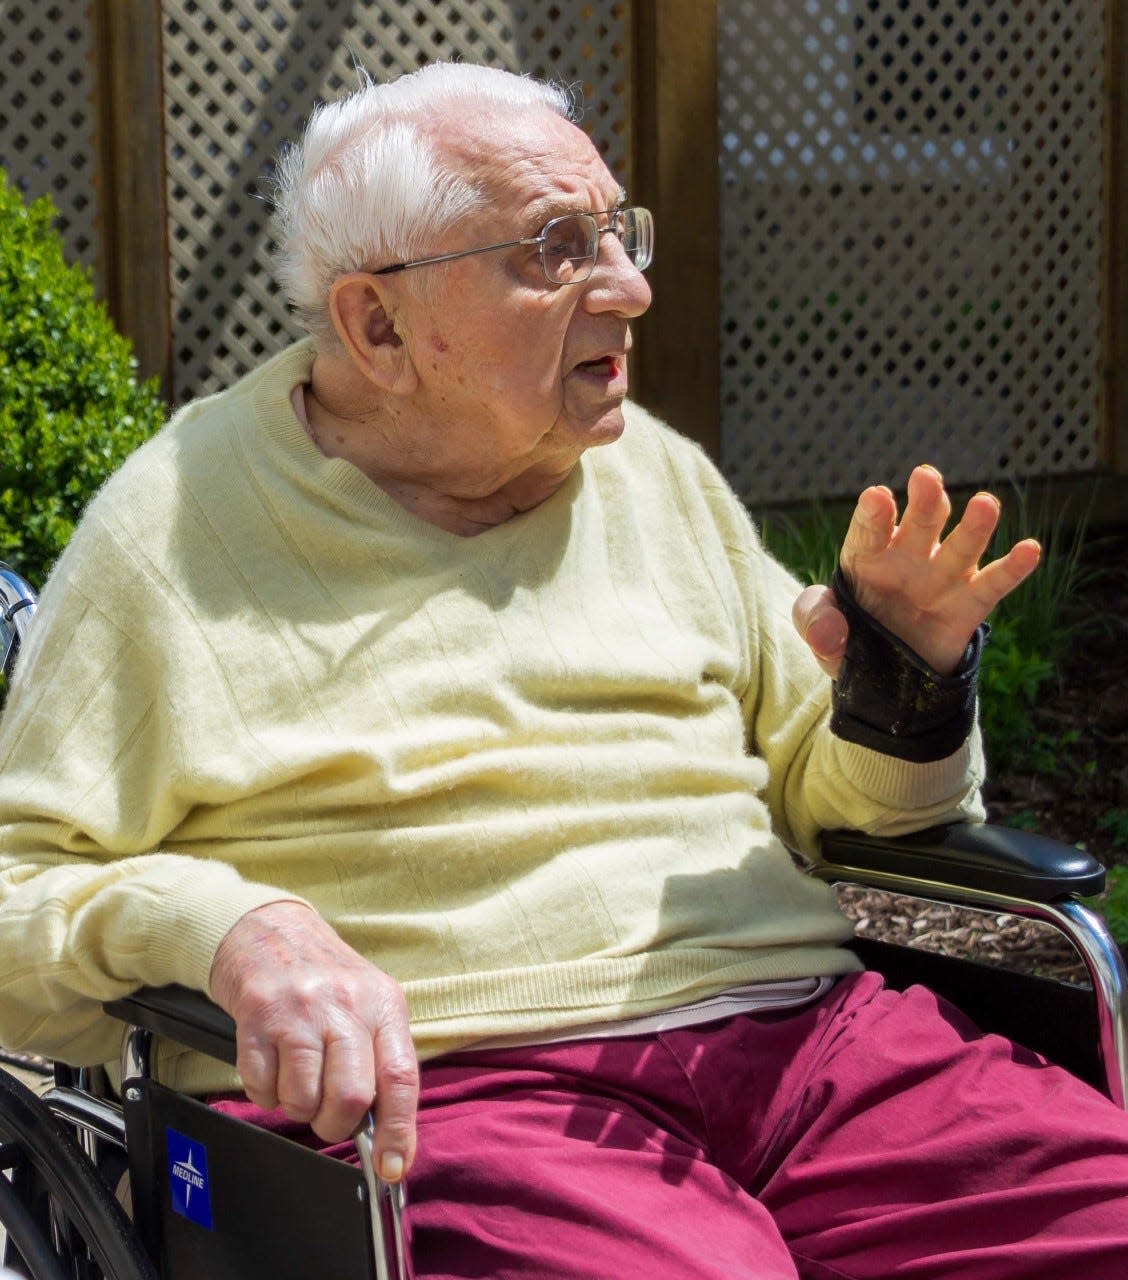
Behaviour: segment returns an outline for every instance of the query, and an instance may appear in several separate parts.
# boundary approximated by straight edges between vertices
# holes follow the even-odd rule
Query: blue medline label
[[[169,1127],[166,1132],[172,1208],[177,1213],[209,1230],[213,1228],[210,1189],[208,1179],[206,1149],[202,1145]]]

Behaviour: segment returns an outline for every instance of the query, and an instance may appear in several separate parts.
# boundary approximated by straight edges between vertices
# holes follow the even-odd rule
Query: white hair
[[[578,116],[573,96],[567,89],[495,68],[450,62],[432,64],[387,84],[377,84],[361,69],[361,87],[342,99],[315,107],[300,141],[290,145],[280,154],[274,176],[275,275],[304,326],[320,340],[333,337],[327,304],[332,283],[343,273],[415,256],[433,244],[437,235],[482,204],[484,193],[465,178],[445,167],[424,126],[445,112],[458,113],[484,105],[524,110],[543,106],[572,121]]]

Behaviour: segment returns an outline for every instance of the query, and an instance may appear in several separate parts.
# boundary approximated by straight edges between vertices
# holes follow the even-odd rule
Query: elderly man
[[[412,1169],[417,1273],[427,1276],[566,1277],[1123,1276],[1128,1262],[1128,1124],[1116,1109],[1062,1073],[968,1027],[924,992],[891,995],[840,946],[850,933],[828,890],[797,872],[782,840],[813,855],[819,830],[842,824],[889,832],[979,814],[974,678],[982,619],[1037,563],[1031,541],[981,569],[998,504],[979,494],[942,541],[950,506],[936,471],[914,470],[903,514],[883,486],[862,494],[844,546],[838,590],[803,594],[763,551],[743,510],[701,452],[626,401],[630,322],[648,307],[652,219],[625,196],[555,89],[482,67],[436,66],[320,110],[279,170],[280,276],[312,333],[223,394],[191,405],[124,467],[93,505],[47,588],[5,715],[0,753],[0,1039],[82,1063],[112,1058],[117,1034],[98,1002],[148,982],[205,988],[236,1019],[239,1081],[191,1055],[163,1059],[163,1074],[247,1118],[341,1145],[376,1096],[378,1166],[392,1181]],[[860,638],[884,648],[888,679],[850,663]]]

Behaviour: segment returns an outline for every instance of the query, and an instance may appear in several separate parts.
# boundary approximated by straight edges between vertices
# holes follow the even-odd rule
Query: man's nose
[[[592,273],[585,285],[584,307],[592,313],[612,311],[634,319],[643,314],[650,306],[652,295],[650,287],[643,273],[635,266],[617,236],[605,235],[600,238],[599,254]]]

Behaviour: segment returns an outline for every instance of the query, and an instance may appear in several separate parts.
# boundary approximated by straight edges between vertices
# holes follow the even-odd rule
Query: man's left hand
[[[980,491],[969,500],[960,521],[943,537],[952,505],[939,473],[929,465],[916,466],[908,481],[908,500],[899,522],[895,497],[886,486],[871,486],[861,494],[844,541],[839,562],[851,583],[859,605],[918,654],[940,675],[952,674],[963,657],[973,633],[999,601],[1033,572],[1040,557],[1040,546],[1033,538],[1017,542],[1006,555],[979,568],[999,521],[1000,504],[993,495]],[[847,626],[830,587],[808,587],[795,601],[792,618],[825,672],[836,677],[846,648]]]

